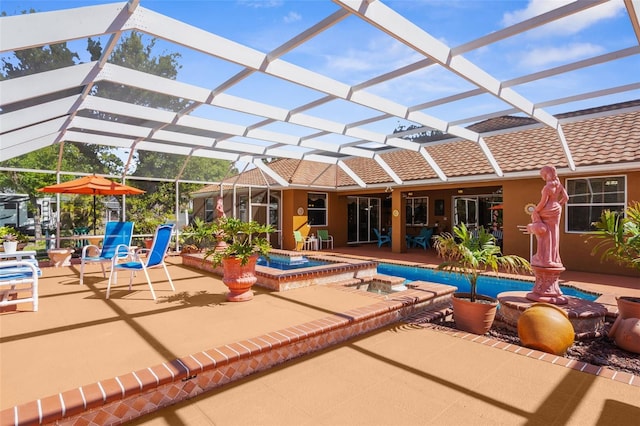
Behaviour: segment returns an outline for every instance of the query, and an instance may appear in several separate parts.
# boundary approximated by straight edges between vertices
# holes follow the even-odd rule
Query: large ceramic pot
[[[621,296],[616,298],[618,309],[618,315],[624,319],[631,318],[640,318],[640,297]]]
[[[619,316],[611,330],[614,336],[615,344],[619,347],[627,351],[640,354],[640,318],[631,318],[621,319]]]
[[[640,353],[640,298],[627,296],[616,297],[618,309],[618,317],[609,331],[608,336],[614,340],[617,346],[629,351],[636,353]]]
[[[153,238],[145,238],[143,241],[146,249],[151,249],[153,245]]]
[[[228,301],[238,302],[251,300],[253,297],[253,292],[250,288],[256,283],[257,279],[255,272],[255,268],[258,257],[258,254],[250,257],[248,262],[242,266],[240,259],[233,257],[227,257],[222,260],[223,270],[223,276],[222,281],[230,290],[226,296]]]
[[[524,346],[557,355],[563,355],[573,343],[575,335],[574,328],[565,311],[557,306],[546,303],[535,303],[524,311],[518,319],[517,327],[518,335]]]
[[[498,304],[498,300],[489,296],[481,295],[476,295],[476,302],[471,302],[470,297],[470,293],[454,293],[452,299],[454,320],[458,329],[476,334],[482,335],[489,331],[495,318]]]

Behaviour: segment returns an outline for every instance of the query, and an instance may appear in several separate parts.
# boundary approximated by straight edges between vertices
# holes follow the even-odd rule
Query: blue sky
[[[466,53],[465,57],[501,80],[510,79],[591,56],[637,45],[621,0],[593,8],[580,17],[563,19],[541,31],[533,30],[496,44]],[[198,0],[141,0],[140,5],[264,52],[268,52],[337,10],[338,6],[327,0],[293,1],[269,0]],[[314,39],[284,56],[285,61],[312,69],[344,83],[355,84],[421,59],[420,55],[355,17],[349,17]],[[384,2],[442,42],[454,47],[567,2],[559,0],[502,1],[458,1],[404,0]],[[608,87],[613,79],[618,84],[635,83],[640,75],[640,59],[636,55],[617,64],[605,64],[546,80],[544,84],[532,83],[517,87],[516,91],[535,103],[562,96]],[[366,90],[405,105],[414,105],[473,88],[471,84],[456,75],[436,67],[430,67]],[[255,74],[228,92],[232,94],[260,101],[268,101],[285,108],[292,108],[320,97],[317,92],[303,88],[292,88],[271,77]],[[157,49],[182,52],[182,66],[177,80],[212,89],[239,70],[236,66],[166,43],[159,43]],[[491,109],[501,109],[501,102],[488,94],[451,105],[426,111],[447,120],[477,115]],[[47,11],[107,3],[103,1],[3,0],[0,7],[10,15],[32,8],[42,12]],[[339,101],[329,107],[314,109],[313,114],[329,119],[345,118]],[[637,90],[634,95],[614,96],[602,99],[599,105],[640,97]],[[224,112],[203,109],[196,113],[211,118],[223,118]],[[364,109],[349,112],[351,121],[367,117],[371,111]],[[560,110],[549,109],[550,113],[565,112],[569,106],[563,105]],[[256,121],[236,114],[236,120]],[[395,123],[378,123],[387,130]],[[84,41],[77,49],[85,49]]]

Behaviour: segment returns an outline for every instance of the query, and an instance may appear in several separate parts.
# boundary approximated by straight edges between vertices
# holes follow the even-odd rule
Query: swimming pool
[[[409,281],[426,281],[456,286],[460,292],[470,292],[470,287],[467,280],[458,274],[438,270],[384,263],[378,264],[378,273],[383,274],[402,277]],[[508,291],[531,291],[533,287],[533,282],[523,281],[487,276],[481,276],[478,280],[477,293],[495,297],[500,293]],[[594,302],[599,296],[599,295],[578,290],[572,287],[560,286],[563,294],[567,296],[571,296]]]

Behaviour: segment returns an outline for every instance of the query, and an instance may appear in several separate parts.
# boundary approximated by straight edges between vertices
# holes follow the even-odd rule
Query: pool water
[[[378,273],[406,278],[408,282],[419,280],[451,285],[458,287],[458,291],[463,292],[470,292],[470,287],[468,281],[461,275],[449,272],[431,269],[380,263],[378,266]],[[485,276],[481,276],[478,280],[477,293],[493,297],[496,297],[500,293],[508,291],[530,291],[534,288],[532,282]],[[562,293],[567,296],[577,297],[585,300],[592,301],[597,299],[599,295],[581,291],[572,287],[560,286]]]
[[[324,265],[329,264],[326,262],[309,259],[303,256],[298,256],[294,257],[286,256],[271,255],[269,260],[261,256],[257,261],[257,265],[269,267],[282,270],[291,270]]]

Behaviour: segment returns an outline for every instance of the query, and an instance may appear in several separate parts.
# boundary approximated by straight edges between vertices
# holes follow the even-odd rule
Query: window
[[[419,198],[407,198],[406,203],[406,224],[410,226],[413,225],[424,225],[428,224],[428,197],[421,197]]]
[[[327,193],[308,193],[308,221],[309,225],[314,226],[327,226]]]
[[[215,203],[213,198],[207,198],[205,199],[204,208],[204,218],[205,222],[211,222],[214,220],[215,214]]]
[[[625,209],[626,191],[626,180],[625,176],[615,176],[611,177],[603,177],[568,179],[566,181],[566,187],[569,198],[566,208],[566,226],[567,232],[585,232],[594,230],[593,223],[598,221],[603,210],[619,211],[622,215]]]

